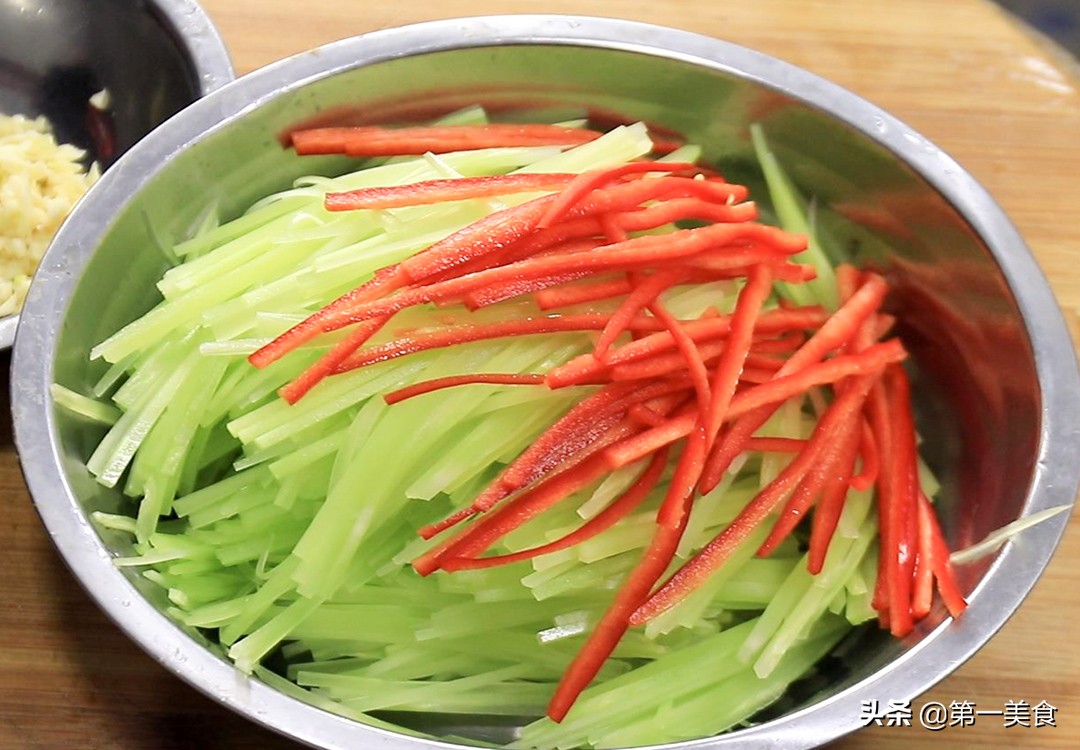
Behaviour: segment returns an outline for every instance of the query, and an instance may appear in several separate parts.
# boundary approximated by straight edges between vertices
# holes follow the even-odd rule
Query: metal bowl
[[[170,670],[227,706],[275,730],[317,747],[400,749],[447,745],[374,728],[315,709],[240,674],[199,634],[186,631],[164,615],[162,598],[110,564],[110,557],[127,552],[88,523],[89,510],[118,508],[118,497],[96,485],[82,466],[94,435],[52,408],[48,388],[55,379],[77,388],[94,382],[102,368],[87,362],[88,347],[151,306],[163,262],[143,248],[183,237],[207,202],[217,201],[227,216],[312,168],[279,145],[275,136],[298,122],[337,116],[376,118],[453,108],[467,101],[503,107],[549,102],[605,108],[683,131],[731,174],[751,163],[747,122],[759,120],[798,183],[811,187],[823,211],[819,221],[861,261],[879,266],[895,280],[894,306],[904,321],[903,338],[915,356],[917,394],[927,455],[944,482],[943,513],[950,544],[960,548],[1018,517],[1075,501],[1080,470],[1080,384],[1073,347],[1054,299],[1023,240],[985,190],[952,159],[900,121],[843,89],[778,60],[710,38],[638,23],[562,16],[508,16],[434,22],[372,33],[299,55],[244,77],[191,106],[139,143],[94,187],[56,238],[28,300],[14,354],[13,401],[17,445],[31,493],[58,548],[89,592],[129,635]],[[1067,524],[1065,513],[1030,529],[989,558],[962,568],[959,579],[972,605],[957,623],[938,610],[909,637],[898,642],[870,627],[857,632],[830,657],[830,679],[789,695],[782,708],[755,726],[685,746],[809,748],[859,728],[861,702],[911,699],[941,680],[977,651],[1015,611],[1042,572]],[[128,281],[119,295],[114,281],[122,272]]]
[[[0,113],[48,117],[60,142],[70,143],[87,151],[87,159],[107,168],[116,158],[158,124],[193,101],[236,77],[223,43],[208,17],[193,0],[149,0],[137,3],[123,0],[31,0],[0,3]],[[11,346],[18,320],[18,315],[0,318],[0,349]],[[103,113],[90,106],[89,97],[102,90],[108,91],[109,106]]]

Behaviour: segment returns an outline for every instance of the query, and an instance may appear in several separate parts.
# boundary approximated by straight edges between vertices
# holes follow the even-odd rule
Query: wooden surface
[[[1047,273],[1077,337],[1080,302],[1080,186],[1080,80],[1050,52],[985,0],[760,0],[738,3],[703,0],[583,0],[541,3],[482,0],[419,0],[383,3],[330,0],[204,0],[242,74],[286,55],[349,35],[420,20],[487,13],[562,12],[624,17],[667,24],[717,36],[776,55],[838,82],[891,111],[950,152],[990,190],[1020,228]],[[164,671],[128,641],[88,600],[55,554],[33,511],[18,469],[6,402],[0,435],[0,748],[45,750],[79,747],[110,750],[231,749],[298,750],[296,746],[218,707]],[[979,716],[974,726],[930,732],[918,727],[869,729],[836,744],[843,750],[879,748],[1080,748],[1080,651],[1072,634],[1080,617],[1080,518],[1074,518],[1063,544],[1033,595],[1001,633],[977,656],[920,701],[973,701],[978,709],[1002,711],[1006,701],[1048,702],[1057,708],[1056,728],[1005,727],[1001,716]],[[0,370],[7,373],[8,357],[0,353]]]

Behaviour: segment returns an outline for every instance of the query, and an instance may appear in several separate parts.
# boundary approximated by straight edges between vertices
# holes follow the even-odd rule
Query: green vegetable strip
[[[741,568],[751,557],[767,536],[768,530],[763,523],[762,528],[757,528],[737,547],[724,567],[704,585],[677,605],[651,621],[646,626],[646,634],[654,637],[661,634],[670,632],[676,628],[692,627],[701,621],[712,604],[714,599],[727,582],[738,576]]]
[[[237,223],[261,223],[255,230],[234,229],[227,223],[214,232],[224,240],[210,253],[168,271],[159,287],[166,296],[172,291],[191,289],[225,272],[239,267],[256,252],[261,244],[278,241],[297,215],[307,211],[309,215],[322,214],[321,203],[323,192],[344,191],[373,186],[405,184],[439,177],[423,159],[413,158],[400,163],[361,170],[335,178],[320,180],[315,190],[308,190],[271,203],[252,213],[267,213],[275,218],[265,222],[252,218],[252,214],[236,219]],[[489,149],[446,155],[442,158],[463,175],[493,174],[524,166],[551,153],[551,149]]]
[[[837,596],[843,593],[845,579],[856,569],[870,544],[875,538],[876,523],[872,519],[864,522],[862,534],[855,540],[847,540],[842,537],[836,537],[831,545],[822,571],[817,575],[754,663],[754,670],[759,676],[766,677],[778,666],[784,655],[825,612]],[[864,516],[869,504],[850,501],[844,511],[853,506],[860,505]],[[859,514],[859,508],[854,513]]]
[[[537,399],[525,405],[513,406],[488,414],[478,421],[458,440],[447,446],[441,455],[445,457],[433,462],[406,488],[406,495],[411,498],[429,500],[441,492],[453,493],[474,477],[483,473],[505,450],[505,444],[519,445],[528,443],[576,401],[575,394],[564,397]]]
[[[125,412],[131,411],[139,404],[145,402],[168,376],[189,353],[185,339],[167,342],[153,350],[135,366],[131,375],[116,391],[112,398],[113,402]]]
[[[372,717],[359,711],[355,711],[340,703],[327,698],[318,693],[306,690],[275,673],[263,667],[257,666],[254,671],[255,676],[263,682],[286,695],[291,696],[299,700],[308,702],[326,711],[353,719],[365,724],[396,733],[414,736],[426,736],[421,733]]]
[[[133,355],[126,358],[122,358],[118,362],[111,364],[94,385],[92,389],[93,396],[97,398],[103,398],[128,376],[129,371],[133,369],[137,356]]]
[[[782,283],[777,285],[789,298],[800,304],[821,304],[831,311],[837,308],[838,302],[833,266],[821,245],[803,207],[802,200],[791,180],[769,147],[762,127],[756,122],[749,127],[756,155],[765,177],[771,200],[777,214],[781,227],[789,231],[804,234],[808,239],[808,248],[793,258],[798,261],[810,263],[818,272],[817,278],[807,284],[793,285]]]
[[[99,445],[87,462],[87,469],[106,487],[114,486],[127,468],[144,439],[174,397],[195,364],[194,359],[184,356],[185,352],[193,346],[191,339],[184,339],[175,348],[179,353],[179,361],[174,370],[163,377],[158,389],[146,394],[144,399],[123,414]]]
[[[211,249],[224,245],[244,236],[250,236],[270,222],[303,206],[306,202],[302,196],[276,197],[262,206],[254,206],[245,214],[232,221],[201,232],[196,232],[192,238],[173,246],[174,254],[181,258],[190,257],[194,258],[204,254]],[[191,266],[189,261],[185,266]]]
[[[681,700],[669,700],[649,722],[639,718],[626,725],[591,735],[590,740],[598,746],[607,747],[623,746],[627,742],[669,742],[674,739],[695,738],[719,733],[751,717],[763,705],[767,705],[780,697],[792,682],[802,676],[834,646],[846,628],[835,620],[821,619],[808,639],[790,650],[769,680],[762,680],[747,669],[738,670],[697,693]]]
[[[224,371],[226,362],[203,359],[193,352],[195,364],[158,421],[151,430],[132,463],[125,492],[130,495],[144,494],[138,513],[137,537],[143,540],[153,531],[160,516],[169,514],[195,434],[210,396]]]
[[[70,413],[105,426],[113,426],[121,415],[121,411],[114,406],[83,395],[61,385],[55,383],[50,386],[50,393],[55,403],[64,410]]]
[[[227,424],[229,431],[241,441],[264,449],[289,438],[297,432],[311,427],[335,416],[369,399],[376,394],[399,387],[411,381],[427,367],[428,361],[422,358],[416,358],[400,366],[383,368],[376,366],[347,373],[331,381],[296,405],[290,406],[282,400],[275,400]]]
[[[644,127],[635,124],[573,149],[497,149],[394,160],[337,177],[312,177],[258,203],[245,215],[217,226],[210,210],[203,233],[172,248],[181,261],[158,284],[165,300],[93,350],[112,365],[92,391],[99,398],[113,390],[115,407],[56,388],[58,406],[111,427],[87,464],[100,481],[142,497],[137,519],[95,513],[102,528],[135,536],[134,552],[116,564],[147,567],[145,578],[166,590],[173,616],[188,626],[213,629],[238,667],[289,693],[342,715],[383,726],[364,712],[383,710],[518,716],[540,715],[559,678],[646,545],[667,480],[635,511],[607,532],[574,548],[509,566],[419,578],[407,563],[439,540],[420,540],[414,530],[464,504],[587,390],[472,385],[387,406],[378,394],[426,378],[477,372],[540,372],[590,348],[594,336],[573,334],[470,344],[391,361],[327,379],[293,407],[276,398],[276,390],[314,361],[343,331],[315,341],[261,371],[241,358],[371,274],[502,206],[530,199],[526,194],[451,204],[330,214],[320,207],[325,192],[459,175],[577,171],[615,165],[647,154],[652,146]],[[713,581],[641,630],[629,631],[563,724],[538,719],[511,748],[635,745],[717,733],[754,715],[831,648],[849,625],[869,618],[876,563],[868,495],[854,495],[842,516],[821,576],[812,581],[793,537],[766,560],[752,557],[766,530],[750,537]],[[784,455],[742,458],[717,490],[698,500],[678,554],[681,561],[716,534],[789,459]],[[506,536],[492,553],[531,548],[574,530],[617,497],[641,469],[628,466]],[[672,288],[663,303],[679,317],[731,309],[739,284],[722,282]],[[812,229],[802,204],[757,131],[754,136],[780,221],[797,232]],[[799,399],[784,405],[760,433],[804,437],[813,426]],[[403,311],[374,341],[431,324],[431,309]],[[526,303],[511,301],[470,314],[469,321],[493,321],[533,311]],[[299,685],[259,667],[259,661],[276,650]],[[815,238],[802,260],[831,275]],[[831,305],[827,284],[799,301]],[[685,147],[668,159],[695,158],[697,147]],[[458,114],[468,122],[483,115],[474,110]]]
[[[308,617],[317,610],[322,603],[321,599],[300,599],[293,603],[249,635],[233,644],[228,651],[228,655],[242,671],[249,671],[281,641],[300,625]]]
[[[559,725],[545,718],[524,727],[519,741],[509,744],[510,748],[559,747],[578,747],[587,743],[598,727],[618,727],[642,715],[652,715],[655,710],[655,685],[662,685],[666,699],[676,700],[741,667],[734,654],[755,621],[750,620],[653,661],[625,674],[585,690],[563,723]]]
[[[848,554],[853,545],[850,538],[834,535],[821,573],[814,577],[808,572],[805,559],[796,565],[761,617],[756,628],[746,640],[739,652],[739,658],[745,662],[756,658],[755,667],[762,676],[767,676],[782,649],[772,645],[789,643],[800,634],[807,622],[824,612],[836,590],[843,585],[843,573],[849,573],[859,562],[874,535],[861,534],[855,554]],[[845,505],[843,513],[862,523],[869,510],[869,497],[851,497]],[[867,529],[872,532],[872,525]]]

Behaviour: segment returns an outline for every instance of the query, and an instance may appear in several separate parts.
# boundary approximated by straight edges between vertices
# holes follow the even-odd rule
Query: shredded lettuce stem
[[[409,732],[380,718],[380,711],[527,717],[513,748],[620,747],[711,735],[739,725],[780,696],[856,625],[875,616],[869,604],[876,568],[876,523],[867,494],[849,501],[820,576],[811,576],[795,538],[764,560],[752,555],[763,534],[750,535],[717,577],[645,628],[631,631],[561,725],[539,718],[559,677],[644,549],[667,477],[643,506],[606,533],[576,547],[505,567],[418,577],[407,563],[430,545],[415,530],[468,503],[493,475],[581,397],[579,393],[508,387],[466,388],[386,406],[379,394],[417,381],[461,372],[534,372],[588,350],[594,340],[584,333],[470,344],[395,360],[330,378],[292,407],[276,397],[276,390],[315,360],[329,344],[318,340],[261,371],[243,358],[292,324],[395,261],[526,195],[383,211],[325,212],[321,202],[324,192],[490,173],[580,171],[624,163],[649,153],[652,144],[643,126],[634,124],[572,149],[518,148],[387,159],[336,177],[310,176],[227,222],[209,205],[196,235],[170,249],[179,260],[158,282],[161,302],[92,349],[110,367],[88,396],[55,385],[56,406],[106,429],[86,466],[102,485],[117,488],[138,502],[136,516],[96,513],[93,519],[104,531],[131,537],[131,552],[114,560],[165,590],[177,621],[213,634],[237,665],[287,694],[368,724]],[[751,132],[781,224],[813,236],[804,260],[818,267],[818,283],[777,289],[798,302],[836,306],[831,270],[801,198],[756,128]],[[677,558],[683,561],[720,531],[783,465],[784,457],[744,460],[696,507]],[[561,536],[600,511],[631,483],[640,465],[621,470],[509,535],[495,552],[527,549]],[[674,288],[663,300],[678,315],[732,307],[734,283]],[[808,411],[795,401],[778,411],[762,433],[804,438],[813,427]],[[275,652],[287,665],[280,675],[261,661]],[[668,158],[696,159],[701,149],[687,145]],[[422,324],[431,311],[402,314],[410,326]],[[459,112],[462,123],[484,121],[482,110]],[[497,317],[518,302],[479,314]]]

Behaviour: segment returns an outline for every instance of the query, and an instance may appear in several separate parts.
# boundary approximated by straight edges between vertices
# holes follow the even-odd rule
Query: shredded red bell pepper
[[[583,389],[582,398],[507,466],[469,504],[420,529],[423,538],[446,537],[412,563],[421,575],[511,564],[573,547],[607,530],[641,506],[674,461],[674,472],[656,515],[651,543],[564,675],[547,710],[552,719],[561,721],[626,632],[678,604],[717,571],[751,532],[773,519],[758,555],[768,555],[796,529],[808,524],[807,569],[820,573],[850,491],[875,491],[880,558],[872,603],[882,625],[903,638],[931,609],[935,591],[954,617],[966,608],[932,504],[918,485],[916,438],[903,344],[889,335],[895,320],[881,309],[890,286],[880,274],[843,264],[836,268],[838,310],[769,303],[777,280],[799,285],[814,278],[814,268],[797,262],[807,238],[759,223],[746,189],[693,164],[640,161],[583,174],[521,174],[431,181],[393,188],[371,188],[326,196],[329,210],[369,210],[534,192],[546,194],[493,213],[387,269],[285,332],[249,358],[262,368],[327,332],[349,328],[343,338],[280,393],[293,403],[326,378],[418,352],[510,337],[575,333],[593,337],[589,351],[540,373],[466,373],[415,383],[385,395],[388,404],[448,387],[481,384]],[[583,143],[599,133],[555,126],[488,126],[419,128],[319,128],[291,134],[298,153],[397,154],[493,146]],[[717,536],[680,567],[674,557],[697,497],[714,489],[737,457],[748,450],[787,455],[788,463]],[[506,535],[558,504],[567,502],[617,468],[644,465],[631,487],[576,530],[541,546],[487,555]],[[386,325],[396,313],[416,305],[461,305],[472,311],[508,300],[525,301],[540,311],[571,310],[563,314],[512,313],[510,318],[480,324],[452,322],[386,337]],[[738,285],[731,314],[711,308],[682,319],[665,300],[674,287],[718,281]],[[806,400],[819,415],[809,439],[756,435],[781,404]],[[686,220],[704,223],[684,229],[668,225]]]
[[[290,136],[293,147],[300,155],[329,154],[346,154],[352,156],[391,156],[449,152],[485,148],[519,146],[560,145],[569,146],[587,142],[601,136],[600,132],[576,128],[530,124],[485,124],[487,125],[427,126],[392,128],[372,126],[318,128],[294,131]]]

